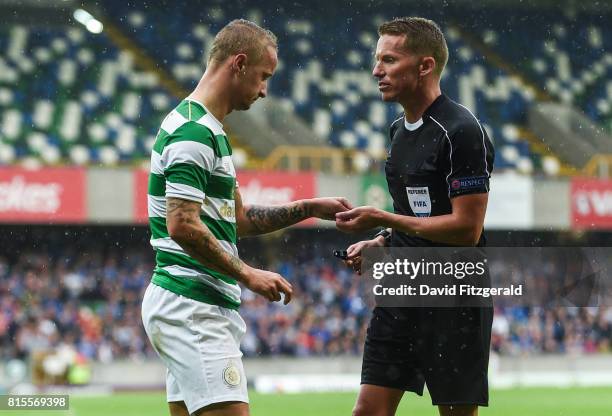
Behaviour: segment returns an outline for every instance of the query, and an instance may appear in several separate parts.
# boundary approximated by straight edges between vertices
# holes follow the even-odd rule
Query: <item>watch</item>
[[[374,239],[380,236],[383,236],[385,241],[385,245],[389,244],[391,239],[391,232],[390,232],[386,229],[383,228],[373,237]]]

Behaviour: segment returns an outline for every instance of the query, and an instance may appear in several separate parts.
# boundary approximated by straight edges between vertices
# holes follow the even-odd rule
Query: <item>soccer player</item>
[[[142,306],[142,320],[151,343],[167,367],[167,397],[171,416],[202,415],[249,415],[247,386],[239,346],[247,327],[238,312],[241,291],[238,282],[270,301],[280,301],[283,293],[285,305],[291,300],[292,286],[279,274],[250,267],[239,259],[236,244],[238,236],[263,234],[289,226],[310,217],[333,220],[336,213],[351,208],[343,198],[320,198],[297,201],[280,207],[243,206],[231,157],[232,150],[222,123],[232,110],[247,110],[256,99],[266,97],[268,80],[273,74],[278,63],[276,37],[270,32],[245,19],[231,22],[216,35],[208,59],[207,68],[195,90],[163,119],[152,153],[148,195],[149,222],[152,234],[151,243],[156,251],[156,265],[151,282],[145,293]]]
[[[441,93],[440,78],[448,57],[448,49],[442,31],[433,21],[417,17],[394,19],[380,25],[373,74],[377,79],[383,101],[400,103],[404,111],[403,115],[392,123],[390,130],[391,145],[385,168],[387,182],[394,204],[394,214],[370,207],[360,207],[336,214],[336,227],[345,232],[363,231],[379,226],[386,227],[371,240],[359,242],[348,247],[348,264],[359,271],[361,266],[361,252],[363,248],[387,245],[398,247],[425,246],[484,246],[483,226],[488,196],[490,174],[493,166],[493,147],[484,129],[471,111]],[[360,391],[353,415],[394,415],[405,390],[422,395],[425,382],[440,415],[477,415],[479,405],[488,406],[488,386],[487,375],[492,313],[492,308],[376,308],[373,312],[365,342]]]

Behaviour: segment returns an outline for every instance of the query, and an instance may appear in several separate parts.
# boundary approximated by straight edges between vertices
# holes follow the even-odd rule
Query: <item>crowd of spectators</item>
[[[53,256],[46,250],[24,251],[11,258],[0,257],[0,361],[15,358],[26,359],[36,350],[54,350],[68,345],[89,359],[107,362],[118,359],[145,359],[154,355],[141,324],[140,303],[154,266],[153,252],[145,246],[135,249],[78,250],[74,248],[55,248]],[[267,266],[285,276],[295,286],[294,300],[287,306],[269,302],[244,289],[241,313],[249,326],[241,348],[247,356],[291,355],[296,356],[361,354],[373,301],[365,295],[364,280],[355,275],[334,258],[322,254],[328,250],[323,247],[320,252],[289,256],[258,266]],[[612,352],[612,308],[562,308],[506,307],[496,308],[493,328],[492,349],[502,354],[514,355],[548,353],[587,354]]]

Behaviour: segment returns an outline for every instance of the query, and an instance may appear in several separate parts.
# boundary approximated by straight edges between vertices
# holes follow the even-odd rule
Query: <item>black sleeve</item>
[[[445,171],[449,197],[455,197],[461,195],[481,193],[487,193],[489,189],[489,179],[493,167],[494,153],[493,147],[485,130],[477,122],[462,125],[450,132],[444,147],[444,154],[442,158],[445,162]]]

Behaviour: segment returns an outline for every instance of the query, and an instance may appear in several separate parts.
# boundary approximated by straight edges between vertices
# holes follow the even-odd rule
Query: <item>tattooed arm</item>
[[[295,201],[285,205],[273,206],[243,205],[240,193],[236,188],[235,193],[236,219],[238,235],[242,236],[257,235],[272,232],[290,226],[310,217],[314,217],[329,220],[335,220],[335,213],[345,211],[352,208],[349,202],[343,198],[318,198],[301,200]]]
[[[265,297],[271,301],[281,300],[280,293],[285,293],[285,304],[291,300],[292,290],[290,284],[277,273],[256,269],[247,265],[237,257],[224,250],[212,233],[200,219],[201,203],[177,198],[168,197],[166,203],[167,211],[166,218],[169,235],[186,253],[203,265],[216,271],[233,277],[242,282],[251,290]]]

